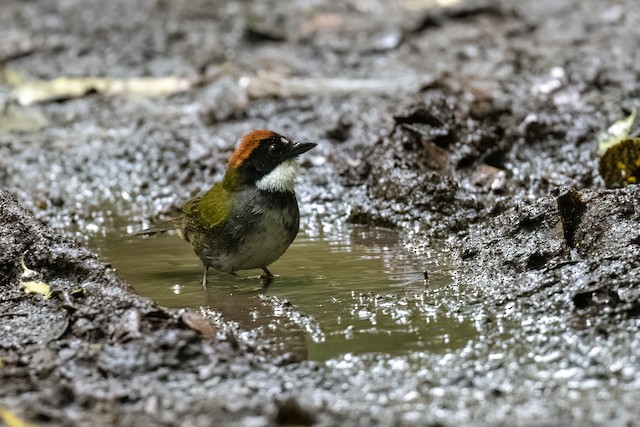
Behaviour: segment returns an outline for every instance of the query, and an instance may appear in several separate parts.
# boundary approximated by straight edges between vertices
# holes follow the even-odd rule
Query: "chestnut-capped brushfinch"
[[[262,269],[266,278],[274,277],[267,267],[283,254],[297,235],[299,226],[299,210],[294,188],[295,180],[299,170],[297,157],[317,145],[310,142],[294,142],[274,132],[267,130],[254,130],[244,136],[230,158],[223,180],[201,195],[190,200],[183,205],[181,216],[141,231],[135,234],[153,234],[174,229],[180,230],[181,236],[190,243],[204,266],[203,286],[206,286],[209,267],[232,274],[239,270]]]

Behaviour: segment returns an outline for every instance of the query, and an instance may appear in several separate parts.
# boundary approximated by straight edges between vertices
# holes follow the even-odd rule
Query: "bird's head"
[[[274,132],[267,130],[254,130],[244,136],[230,158],[224,181],[224,185],[231,189],[253,184],[260,189],[268,191],[284,191],[293,192],[296,177],[299,169],[297,157],[316,146],[316,143],[306,142],[294,142]]]

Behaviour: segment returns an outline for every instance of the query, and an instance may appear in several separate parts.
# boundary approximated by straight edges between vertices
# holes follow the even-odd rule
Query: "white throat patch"
[[[283,162],[266,175],[256,182],[256,186],[258,189],[275,192],[277,191],[288,192],[294,192],[295,181],[300,168],[296,158],[290,159]]]

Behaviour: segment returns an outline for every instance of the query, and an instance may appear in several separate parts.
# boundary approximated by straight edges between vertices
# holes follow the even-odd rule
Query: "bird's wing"
[[[185,203],[182,209],[184,216],[184,225],[186,229],[198,230],[199,229],[211,229],[219,225],[228,216],[230,207],[229,202],[229,193],[220,185],[216,185],[202,195],[192,199]]]
[[[183,205],[182,209],[184,216],[184,225],[185,229],[195,230],[200,228],[199,224],[201,223],[200,215],[200,211],[201,195],[188,201]]]

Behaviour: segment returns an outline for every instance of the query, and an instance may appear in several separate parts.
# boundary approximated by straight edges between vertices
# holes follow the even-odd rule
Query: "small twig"
[[[28,316],[28,314],[27,313],[19,312],[10,312],[8,313],[2,313],[1,312],[0,317],[14,317],[16,316],[21,317]]]

